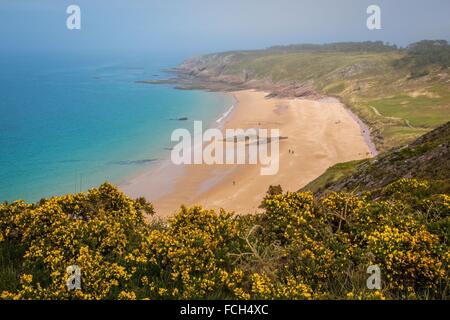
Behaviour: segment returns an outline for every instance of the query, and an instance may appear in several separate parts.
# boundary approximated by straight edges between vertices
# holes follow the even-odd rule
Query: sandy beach
[[[253,213],[257,211],[263,197],[270,185],[281,185],[284,191],[296,191],[325,172],[333,164],[371,157],[374,152],[367,140],[366,130],[347,110],[343,105],[336,101],[326,100],[319,101],[296,99],[266,99],[267,93],[249,90],[232,92],[238,102],[232,113],[223,122],[222,129],[253,128],[280,129],[280,135],[287,138],[280,141],[280,164],[278,174],[271,176],[260,176],[260,165],[190,165],[178,166],[168,163],[156,169],[152,169],[119,186],[130,197],[144,196],[154,204],[158,216],[166,217],[175,213],[182,204],[190,206],[199,205],[209,209],[223,208],[241,214]]]

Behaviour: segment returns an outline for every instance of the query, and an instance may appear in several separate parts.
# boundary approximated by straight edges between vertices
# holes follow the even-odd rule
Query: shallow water
[[[1,57],[0,90],[0,201],[20,199],[35,201],[43,197],[85,190],[106,181],[117,183],[169,157],[171,144],[170,135],[174,129],[184,127],[191,129],[193,120],[202,120],[206,123],[214,123],[233,103],[230,95],[197,91],[181,91],[169,86],[137,84],[135,80],[166,78],[170,76],[161,70],[175,66],[186,57],[182,56],[149,55],[140,57],[64,57],[31,55],[16,57]],[[188,117],[187,121],[170,120]]]

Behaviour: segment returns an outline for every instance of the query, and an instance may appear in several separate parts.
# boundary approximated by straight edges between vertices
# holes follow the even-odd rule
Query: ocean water
[[[178,90],[169,85],[152,85],[135,83],[136,80],[166,78],[171,76],[162,71],[178,64],[186,57],[181,55],[174,56],[150,54],[144,56],[120,57],[73,57],[45,55],[0,56],[0,201],[22,199],[35,202],[41,198],[85,190],[107,181],[117,184],[147,168],[160,162],[170,156],[170,135],[175,128],[192,128],[192,120],[202,120],[207,124],[213,124],[224,115],[232,103],[232,97],[226,94]],[[187,117],[188,121],[172,120]]]

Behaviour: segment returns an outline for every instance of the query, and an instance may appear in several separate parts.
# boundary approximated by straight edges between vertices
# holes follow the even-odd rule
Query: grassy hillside
[[[373,139],[380,151],[384,151],[411,141],[432,129],[450,120],[450,75],[445,54],[450,51],[450,47],[427,42],[423,45],[412,45],[407,51],[376,43],[355,43],[318,46],[312,45],[303,45],[283,47],[276,47],[258,51],[229,52],[209,55],[188,61],[181,66],[181,70],[201,79],[209,79],[210,81],[227,82],[240,86],[267,89],[271,87],[289,86],[310,87],[321,94],[338,97],[367,123],[371,127]]]
[[[415,178],[429,181],[438,192],[447,194],[450,193],[450,122],[424,135],[409,145],[396,148],[388,152],[381,154],[373,159],[352,162],[336,165],[328,169],[325,174],[310,183],[301,190],[306,191],[310,191],[320,195],[334,191],[343,191],[360,193],[381,188],[396,180],[404,178]]]
[[[309,183],[299,191],[309,191],[315,193],[326,190],[331,186],[342,179],[349,176],[355,172],[360,164],[367,162],[369,160],[357,160],[344,163],[339,163],[327,169],[327,171],[319,177]]]

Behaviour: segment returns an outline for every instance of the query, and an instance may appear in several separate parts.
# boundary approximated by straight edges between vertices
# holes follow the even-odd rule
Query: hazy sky
[[[296,43],[319,43],[345,41],[380,40],[396,43],[402,46],[421,39],[450,39],[450,0],[257,0],[69,0],[0,0],[0,50],[12,52],[46,51],[59,52],[98,52],[185,52],[191,54],[237,49],[265,48],[272,45]],[[366,9],[371,4],[380,5],[382,12],[382,30],[369,31],[366,26]],[[66,27],[66,9],[71,3],[81,6],[81,30],[69,31]]]

